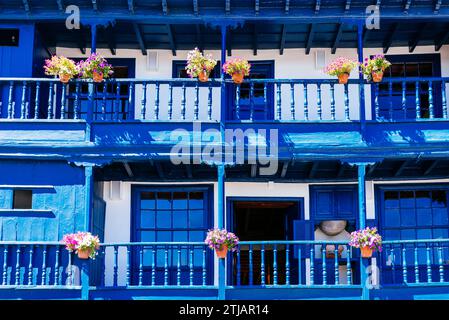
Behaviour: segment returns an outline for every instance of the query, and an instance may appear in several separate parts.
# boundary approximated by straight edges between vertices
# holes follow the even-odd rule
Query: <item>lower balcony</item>
[[[382,252],[375,253],[371,259],[362,259],[358,250],[348,246],[346,242],[299,241],[246,241],[240,243],[240,251],[229,253],[226,260],[217,260],[214,253],[201,242],[167,242],[117,243],[102,244],[95,260],[80,260],[57,242],[1,242],[0,267],[0,299],[7,299],[315,299],[441,299],[449,297],[449,239],[385,241]]]

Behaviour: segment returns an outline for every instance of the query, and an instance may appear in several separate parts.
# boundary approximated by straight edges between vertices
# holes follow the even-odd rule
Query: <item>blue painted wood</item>
[[[60,251],[59,246],[56,246],[55,254],[55,258],[54,275],[54,286],[56,286],[60,285],[59,279],[59,257]]]
[[[335,106],[336,108],[335,101],[335,91],[334,84],[332,83],[330,84],[331,102],[331,119],[334,120],[336,119],[336,111]]]
[[[310,263],[310,284],[313,285],[314,283],[314,261],[315,257],[314,252],[314,245],[310,246],[310,251],[309,255]]]
[[[47,112],[47,119],[53,119],[53,108],[54,90],[54,85],[53,83],[49,83],[48,103]]]
[[[429,118],[432,119],[434,118],[434,100],[433,87],[433,83],[432,81],[428,81],[428,91],[429,97],[428,95],[429,103]]]
[[[353,284],[352,274],[352,270],[351,266],[350,257],[352,254],[352,248],[348,246],[346,246],[347,251],[346,262],[346,272],[347,284],[351,285],[352,284]]]
[[[135,102],[134,96],[135,94],[135,84],[130,82],[129,89],[128,106],[129,118],[133,120],[136,119],[135,114],[135,108],[134,110]]]
[[[339,283],[339,273],[338,256],[338,246],[335,246],[334,253],[334,274],[335,280],[334,280],[336,285],[340,284]]]
[[[443,260],[443,256],[442,247],[440,246],[437,248],[438,252],[438,264],[439,276],[439,280],[442,284],[444,281],[444,273]]]
[[[160,83],[158,82],[156,82],[155,89],[156,92],[155,97],[155,103],[154,101],[155,107],[154,105],[155,120],[159,120],[159,114],[160,92]]]
[[[73,281],[72,263],[72,253],[69,253],[68,256],[68,260],[67,277],[67,284],[68,286],[72,286],[74,282]]]
[[[345,119],[346,121],[350,120],[349,107],[349,95],[348,88],[349,88],[348,84],[345,84],[344,87],[344,109]]]
[[[432,278],[431,261],[431,250],[429,244],[426,244],[426,261],[427,279],[427,283],[431,283],[432,282]]]
[[[269,106],[268,97],[268,84],[266,83],[264,83],[264,93],[263,97],[264,101],[263,103],[264,107],[264,119],[267,120],[268,118],[268,110]]]
[[[250,112],[249,119],[251,122],[254,118],[254,106],[255,108],[254,101],[254,84],[252,81],[250,84]]]
[[[6,245],[4,245],[3,258],[3,262],[2,279],[2,285],[7,285],[7,270],[8,266],[7,262],[8,252],[8,246]]]
[[[20,117],[21,119],[25,119],[27,118],[26,116],[27,112],[26,108],[27,104],[26,98],[27,88],[27,83],[28,82],[24,81],[22,87],[21,104],[21,113]]]
[[[380,119],[380,113],[379,96],[379,85],[377,82],[374,86],[374,91],[375,99],[374,97],[375,113],[375,119],[378,120]]]
[[[172,84],[169,84],[169,92],[168,109],[168,120],[170,120],[172,119],[173,111],[173,88]]]
[[[61,100],[60,115],[60,119],[65,119],[66,117],[66,112],[67,104],[66,106],[67,98],[67,93],[68,85],[64,84],[62,84]]]
[[[325,245],[321,245],[322,266],[322,284],[325,285],[327,284],[327,272],[326,255],[326,247]]]
[[[414,265],[415,279],[415,283],[419,283],[419,272],[418,255],[418,249],[416,246],[414,249]]]
[[[208,107],[207,112],[208,116],[208,120],[212,120],[212,88],[211,84],[209,84],[208,89],[208,101],[207,105]]]
[[[448,119],[448,109],[447,105],[446,88],[446,81],[442,80],[441,85],[442,104],[442,111],[443,115],[441,116],[445,119]]]
[[[119,109],[121,105],[120,95],[121,85],[120,83],[117,83],[116,88],[116,94],[115,105],[114,112],[115,120],[118,121],[119,119],[119,113],[121,112]]]
[[[321,88],[321,84],[318,83],[317,86],[317,109],[318,119],[321,120],[322,120],[322,105]]]
[[[177,248],[177,272],[176,276],[177,280],[176,282],[179,287],[181,284],[181,248],[179,245]]]
[[[207,275],[206,260],[206,252],[205,248],[203,248],[202,253],[202,285],[205,286],[206,286]]]
[[[40,83],[38,80],[36,83],[35,104],[34,111],[34,119],[38,119],[39,118],[39,114],[40,98]]]
[[[126,260],[126,286],[130,286],[131,284],[131,260],[132,262],[131,253],[131,249],[128,245],[126,248],[127,255]]]
[[[391,80],[388,84],[389,96],[389,119],[392,120],[394,119],[393,112],[393,83]]]
[[[14,83],[15,82],[11,81],[9,86],[8,99],[8,119],[10,119],[14,118],[14,103],[16,102],[13,102],[14,87]]]
[[[76,83],[75,96],[74,104],[75,106],[74,115],[74,119],[79,119],[80,117],[80,98],[79,100],[80,93],[80,89],[81,83],[79,82]]]
[[[265,245],[262,244],[261,249],[261,267],[260,271],[261,281],[261,285],[264,286],[266,281],[265,278],[266,278],[265,271]]]
[[[143,246],[139,246],[139,281],[138,279],[139,286],[142,286],[143,284],[143,257],[144,251]],[[154,254],[154,248],[152,248],[153,255],[152,256],[152,263],[154,264],[155,257]],[[152,273],[155,268],[154,265],[152,265]],[[154,285],[154,280],[152,277],[152,285]]]
[[[114,254],[113,271],[113,286],[118,286],[118,247],[116,244],[114,247],[113,245]]]
[[[186,119],[186,84],[184,81],[182,84],[182,90],[181,107],[181,119],[184,120]]]
[[[194,270],[194,265],[193,258],[194,258],[193,254],[193,250],[191,246],[189,246],[189,285],[192,286],[193,286]]]
[[[165,246],[164,253],[164,286],[168,286],[168,248],[169,247]]]
[[[194,120],[198,120],[199,118],[199,86],[198,81],[195,86],[195,90],[194,107]]]
[[[106,248],[104,245],[101,249],[100,253],[101,255],[101,269],[100,286],[103,287],[104,287],[106,283]],[[70,257],[70,254],[69,255]]]
[[[295,120],[295,96],[294,83],[292,83],[290,84],[291,98],[290,111],[291,115],[291,119],[294,120]]]
[[[277,90],[276,107],[276,115],[277,115],[276,119],[278,120],[282,120],[282,116],[281,101],[281,88],[282,84],[281,83],[277,83]]]
[[[240,86],[239,84],[235,86],[236,93],[235,96],[235,114],[236,120],[240,120]]]
[[[309,118],[308,107],[308,87],[307,89],[308,84],[307,83],[303,83],[303,87],[304,101],[304,119],[306,122]]]
[[[146,104],[147,88],[147,84],[145,81],[142,86],[142,90],[141,107],[141,118],[143,121],[146,117]]]
[[[402,100],[401,104],[403,113],[404,115],[404,119],[407,119],[407,107],[406,90],[406,83],[404,80],[401,85],[402,93]]]
[[[155,285],[156,271],[156,261],[155,263],[156,257],[156,253],[155,248],[156,247],[152,246],[151,251],[151,284],[152,286]]]
[[[300,246],[298,246],[298,279],[298,285],[301,285],[303,283],[302,280],[302,251]]]
[[[33,251],[34,247],[32,244],[29,248],[29,257],[28,274],[28,279],[27,284],[31,286],[32,284],[33,286]]]
[[[285,269],[286,283],[284,284],[289,285],[290,283],[290,265],[289,258],[290,254],[289,244],[286,245],[285,256]]]
[[[248,250],[249,258],[249,284],[250,286],[253,285],[254,281],[253,283],[253,249],[252,245],[249,245],[249,252]]]
[[[277,245],[275,244],[273,248],[273,284],[275,287],[278,283],[278,278],[277,261]]]
[[[421,100],[420,95],[420,83],[421,82],[417,81],[415,83],[415,95],[416,113],[416,119],[420,119],[421,117],[420,100]]]
[[[20,264],[21,250],[20,245],[17,245],[16,253],[16,257],[15,274],[15,284],[16,286],[20,285]]]
[[[240,254],[240,250],[238,250],[237,253],[237,271],[236,282],[237,286],[240,286],[241,284],[241,265]]]
[[[42,268],[41,273],[42,271],[41,285],[47,285],[47,264],[46,266],[47,258],[47,245],[43,245],[42,250]]]
[[[406,283],[408,282],[407,277],[407,270],[406,253],[406,248],[404,244],[402,247],[402,268],[403,282]]]

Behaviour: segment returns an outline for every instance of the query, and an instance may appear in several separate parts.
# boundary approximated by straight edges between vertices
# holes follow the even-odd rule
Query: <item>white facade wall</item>
[[[326,64],[330,62],[337,57],[342,56],[357,60],[357,49],[338,49],[335,55],[331,55],[331,49],[312,49],[309,55],[305,55],[305,49],[285,49],[283,55],[279,55],[279,50],[258,50],[258,55],[253,55],[253,50],[232,50],[232,57],[240,57],[250,60],[274,60],[275,72],[275,79],[324,79],[331,78],[323,72],[322,68],[316,68],[315,57],[316,50],[324,50],[326,54]],[[97,52],[108,58],[136,58],[136,79],[170,79],[172,75],[172,60],[185,60],[187,56],[187,51],[177,50],[177,56],[173,56],[170,50],[152,50],[158,54],[157,71],[148,71],[147,66],[147,56],[143,56],[140,50],[117,49],[117,53],[114,57],[108,49],[98,49]],[[358,87],[350,84],[349,88],[350,104],[350,120],[359,120],[359,108]],[[291,119],[290,110],[291,93],[289,85],[282,85],[282,118],[286,120]],[[315,85],[309,85],[308,91],[309,107],[309,120],[317,120],[317,90]],[[344,119],[344,99],[343,86],[337,85],[335,89],[336,111],[336,117],[339,121]],[[303,103],[304,99],[303,85],[295,85],[296,119],[304,119]],[[322,85],[322,98],[323,120],[330,119],[330,94],[328,85]],[[182,92],[180,87],[175,87],[173,93],[173,120],[181,120],[180,115]],[[168,85],[161,85],[160,98],[160,120],[167,119],[168,91]],[[153,84],[147,88],[147,119],[154,119],[154,108],[155,88]],[[442,76],[449,76],[449,46],[445,45],[440,49]],[[208,92],[206,88],[201,88],[199,101],[200,105],[200,120],[207,121],[207,98]],[[217,121],[220,117],[220,88],[213,88],[213,110],[212,119]],[[190,87],[187,91],[186,120],[193,120],[194,88]],[[85,57],[78,49],[58,47],[56,54],[74,58]],[[365,87],[366,111],[366,118],[371,120],[371,108],[370,104],[371,98],[370,86]],[[412,54],[436,53],[433,46],[418,46]],[[140,118],[141,87],[136,87],[136,118]],[[388,51],[388,55],[403,54],[410,54],[407,47],[394,47]],[[382,52],[382,48],[365,48],[364,53],[365,57]],[[220,50],[207,51],[216,59],[220,60]],[[354,71],[351,75],[351,79],[358,79],[358,73]]]

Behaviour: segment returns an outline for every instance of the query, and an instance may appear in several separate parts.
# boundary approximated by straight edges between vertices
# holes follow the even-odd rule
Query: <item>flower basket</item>
[[[372,75],[373,82],[378,83],[382,81],[383,79],[384,71],[376,71],[374,72],[373,70]]]
[[[104,77],[103,73],[93,72],[93,81],[98,83],[103,81]]]
[[[339,74],[338,77],[339,84],[347,84],[348,82],[349,77],[349,73],[341,73],[343,74]]]
[[[390,62],[386,60],[384,56],[379,54],[374,56],[371,58],[365,58],[364,62],[361,66],[362,73],[366,76],[368,81],[372,81],[376,83],[381,82],[383,78],[384,72],[391,64]]]
[[[87,250],[78,250],[77,253],[79,259],[89,259],[90,255],[91,255],[91,251],[86,249]]]
[[[75,76],[79,73],[79,69],[73,60],[67,58],[63,56],[54,56],[50,59],[46,59],[44,68],[46,76],[47,75],[60,77],[59,78],[62,83],[67,83]]]
[[[382,238],[377,232],[377,228],[373,227],[372,229],[368,227],[362,230],[358,230],[351,233],[349,245],[356,248],[360,248],[361,252],[361,256],[364,258],[371,258],[374,250],[382,251]]]
[[[98,236],[94,236],[88,232],[77,232],[79,233],[68,234],[64,235],[63,240],[62,240],[65,245],[67,250],[71,252],[75,251],[80,259],[88,259],[90,258],[95,259],[96,253],[100,246],[100,242]]]
[[[109,64],[105,58],[98,54],[92,53],[87,59],[79,62],[78,67],[80,71],[80,77],[87,79],[93,79],[94,82],[101,82],[105,79],[109,78],[113,74],[112,65]]]
[[[235,234],[224,229],[212,229],[208,231],[205,242],[211,250],[215,250],[217,257],[222,259],[226,258],[227,254],[229,250],[236,252],[239,241]]]
[[[239,58],[235,58],[228,61],[223,65],[223,72],[231,76],[235,84],[240,84],[242,83],[245,76],[249,76],[250,72],[251,65],[247,62],[249,61]]]
[[[204,82],[208,81],[209,74],[213,70],[217,63],[217,61],[213,59],[210,55],[204,55],[196,48],[189,52],[187,56],[187,60],[186,71],[189,76],[193,78],[196,77],[199,81]]]

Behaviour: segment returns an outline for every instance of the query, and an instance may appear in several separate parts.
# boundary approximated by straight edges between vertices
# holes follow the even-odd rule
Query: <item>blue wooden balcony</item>
[[[359,250],[350,248],[345,242],[299,241],[251,241],[241,242],[239,251],[229,254],[222,272],[214,267],[214,253],[202,243],[174,242],[111,243],[102,245],[95,260],[80,260],[57,242],[1,242],[0,269],[0,297],[9,299],[20,298],[32,299],[49,298],[108,299],[119,298],[123,299],[176,297],[180,298],[217,299],[220,289],[224,292],[227,299],[274,299],[279,298],[290,299],[313,298],[358,299],[364,294],[373,299],[391,299],[408,297],[431,296],[447,297],[449,283],[449,239],[385,241],[383,252],[375,253],[372,259],[360,259]],[[227,282],[222,282],[218,279],[226,274]],[[367,283],[367,273],[371,278]]]

